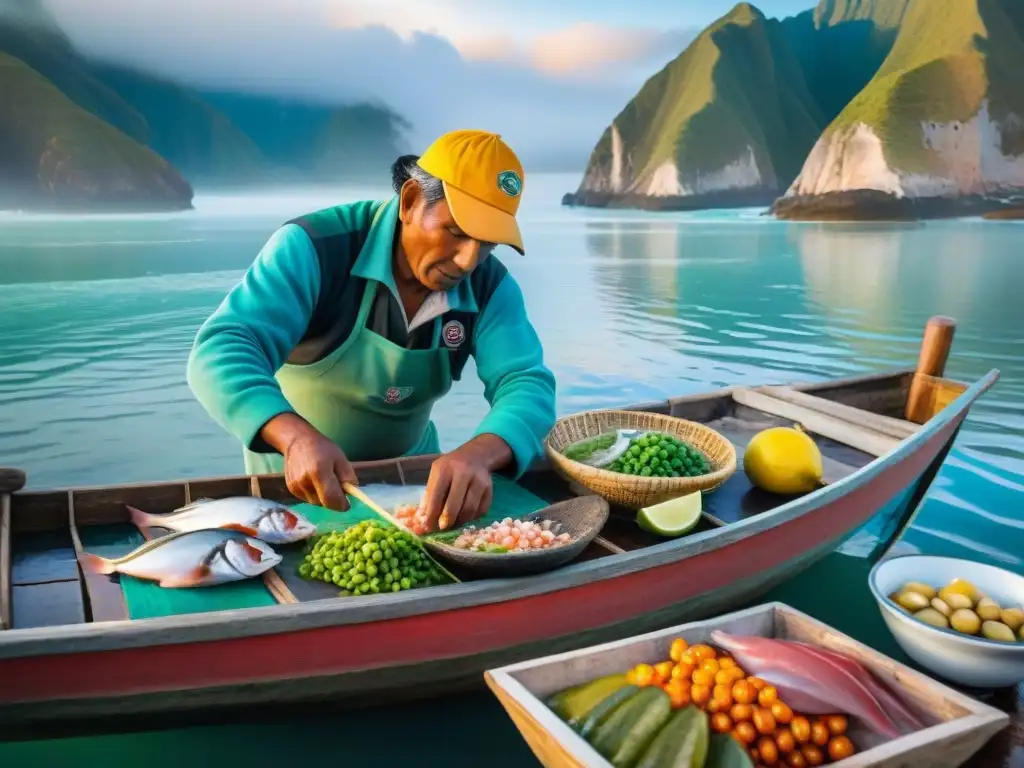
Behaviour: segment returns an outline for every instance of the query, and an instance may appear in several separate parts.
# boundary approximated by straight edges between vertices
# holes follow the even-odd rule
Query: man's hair
[[[417,163],[419,156],[413,155],[402,155],[392,165],[391,169],[393,190],[399,194],[406,180],[413,179],[419,184],[427,204],[431,205],[444,199],[444,190],[441,180],[427,173]]]

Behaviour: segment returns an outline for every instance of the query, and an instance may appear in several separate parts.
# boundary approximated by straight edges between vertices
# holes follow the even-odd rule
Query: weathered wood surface
[[[751,408],[798,422],[807,430],[840,442],[877,457],[884,456],[895,448],[900,441],[887,435],[824,413],[775,398],[753,389],[738,388],[733,391],[733,398],[741,404]]]
[[[875,413],[817,396],[812,395],[787,387],[768,386],[755,390],[779,400],[823,413],[856,425],[862,425],[874,431],[882,433],[899,440],[909,437],[919,430],[919,424]]]
[[[852,768],[875,766],[894,768],[910,765],[962,765],[1010,721],[1006,714],[941,684],[785,605],[773,603],[703,621],[662,630],[648,634],[490,670],[486,679],[503,704],[514,702],[511,716],[542,762],[555,768],[575,768],[579,766],[607,766],[606,762],[543,704],[543,699],[555,692],[608,674],[620,673],[638,663],[666,660],[672,639],[682,635],[689,643],[708,642],[714,628],[739,635],[748,634],[804,641],[834,650],[854,658],[896,691],[924,722],[925,729],[888,742],[865,730],[853,728],[850,733],[860,752],[842,762]]]
[[[968,384],[931,376],[923,373],[918,373],[913,376],[913,385],[916,389],[917,395],[913,407],[908,414],[911,420],[918,423],[924,423],[947,407],[968,388]]]

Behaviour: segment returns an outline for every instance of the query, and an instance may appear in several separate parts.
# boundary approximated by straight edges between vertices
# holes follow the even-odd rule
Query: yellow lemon
[[[799,428],[773,427],[758,433],[749,443],[744,453],[743,468],[752,484],[769,492],[786,495],[791,495],[807,493],[821,487],[823,470],[820,450],[811,438]]]

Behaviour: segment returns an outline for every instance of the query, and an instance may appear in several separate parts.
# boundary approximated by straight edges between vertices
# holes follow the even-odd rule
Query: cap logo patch
[[[396,404],[407,398],[413,391],[413,387],[391,387],[387,389],[384,398],[385,402],[389,404]]]
[[[522,187],[522,182],[518,174],[514,171],[509,170],[499,173],[497,178],[498,186],[503,192],[511,197],[516,197],[521,193]]]

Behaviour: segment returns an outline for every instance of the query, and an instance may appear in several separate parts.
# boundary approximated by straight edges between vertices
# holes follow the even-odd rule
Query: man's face
[[[496,244],[474,240],[458,227],[445,199],[427,206],[417,181],[409,180],[403,186],[400,197],[401,241],[410,269],[421,284],[433,291],[448,291],[469,276],[478,264],[489,256]]]

